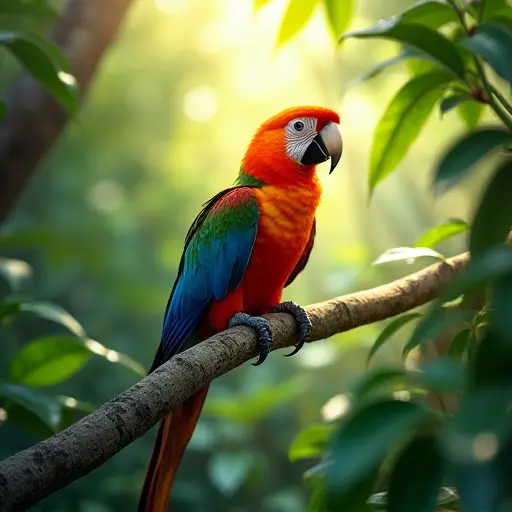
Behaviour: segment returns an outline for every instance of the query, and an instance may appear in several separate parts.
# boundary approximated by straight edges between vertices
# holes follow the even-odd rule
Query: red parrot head
[[[289,108],[275,115],[262,124],[253,137],[242,163],[242,172],[267,182],[278,180],[283,184],[292,181],[298,176],[313,176],[316,165],[331,159],[330,173],[334,170],[341,157],[343,146],[342,137],[338,127],[340,119],[337,113],[329,109],[311,106]]]

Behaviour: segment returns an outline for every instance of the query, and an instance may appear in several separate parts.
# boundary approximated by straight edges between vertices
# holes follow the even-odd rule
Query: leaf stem
[[[512,106],[496,87],[495,87],[490,83],[489,82],[489,87],[491,91],[496,97],[507,112],[512,115]]]

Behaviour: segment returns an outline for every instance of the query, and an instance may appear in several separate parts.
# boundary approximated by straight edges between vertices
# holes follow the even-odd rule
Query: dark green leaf
[[[469,229],[468,223],[460,219],[453,218],[444,223],[432,228],[426,232],[416,241],[415,246],[418,247],[422,247],[431,248],[443,241],[466,231]]]
[[[4,118],[7,112],[7,108],[4,102],[0,101],[0,119]]]
[[[396,332],[406,324],[415,319],[421,317],[421,313],[410,313],[399,316],[386,325],[377,338],[369,352],[366,363],[368,365],[375,353],[382,347],[384,343],[392,337]]]
[[[512,17],[512,7],[508,0],[484,0],[484,1],[468,3],[468,8],[470,11],[480,23],[487,21],[496,16],[502,16],[511,19]]]
[[[371,512],[372,508],[367,503],[368,498],[374,487],[378,472],[376,469],[364,476],[356,483],[348,489],[342,491],[330,487],[328,495],[328,508],[322,510],[322,512],[328,510],[358,512]]]
[[[461,360],[465,352],[470,341],[471,333],[471,329],[463,329],[456,334],[453,338],[450,344],[449,351],[449,356],[457,360]]]
[[[281,45],[287,42],[299,32],[307,23],[311,17],[318,2],[318,0],[290,0],[281,22],[278,37],[278,44]]]
[[[363,375],[352,384],[349,390],[350,394],[355,396],[356,400],[360,400],[370,394],[376,392],[403,390],[408,387],[408,372],[402,367],[396,368],[378,368]]]
[[[340,42],[349,37],[360,38],[383,38],[396,41],[404,45],[412,47],[430,59],[434,59],[439,64],[443,66],[459,78],[464,78],[465,72],[464,62],[455,45],[445,37],[434,30],[422,25],[415,23],[408,23],[400,18],[396,18],[389,20],[382,20],[370,28],[350,32],[342,36]]]
[[[466,125],[471,132],[475,131],[484,112],[484,105],[477,101],[472,100],[468,100],[460,104],[457,109],[459,115]]]
[[[442,72],[435,72],[426,74],[413,78],[402,87],[393,98],[379,121],[374,133],[370,157],[369,188],[370,195],[378,183],[393,171],[403,158],[416,139],[427,120],[434,106],[442,95],[444,87],[449,83],[451,79],[449,74]]]
[[[60,406],[57,401],[40,391],[23,386],[11,383],[0,384],[0,397],[8,400],[34,414],[46,425],[53,431],[57,431],[61,418],[61,414]]]
[[[9,379],[16,383],[34,387],[54,385],[64,381],[80,370],[90,358],[92,354],[80,339],[51,336],[37,339],[25,344],[19,352],[12,358],[9,368]]]
[[[493,176],[483,195],[473,220],[469,244],[469,248],[473,258],[484,253],[486,250],[494,245],[505,243],[509,232],[512,227],[512,210],[510,207],[510,193],[512,190],[512,160],[508,159],[498,169]]]
[[[503,26],[493,23],[484,23],[478,27],[476,32],[472,36],[461,41],[461,45],[476,55],[484,59],[496,72],[500,76],[509,82],[512,82],[512,60],[510,57],[510,48],[512,48],[512,32]]]
[[[23,281],[32,276],[32,267],[26,262],[22,260],[14,259],[0,258],[0,274],[8,283],[12,291],[18,291]]]
[[[512,143],[512,133],[504,130],[496,129],[483,129],[465,136],[458,140],[448,151],[443,157],[435,172],[434,186],[439,191],[444,191],[455,185],[465,174],[469,169],[484,157],[490,153],[498,149],[506,146]]]
[[[411,247],[397,247],[389,250],[379,256],[372,264],[376,265],[389,262],[406,260],[409,263],[413,263],[416,258],[425,257],[429,257],[443,261],[445,260],[444,256],[437,252],[429,248],[419,247],[409,248]]]
[[[439,450],[437,439],[431,435],[424,435],[413,438],[400,455],[391,475],[388,496],[387,512],[429,512],[435,509],[437,500],[445,469],[445,465]]]
[[[39,0],[3,0],[0,4],[0,16],[20,16],[28,18],[36,18],[46,22],[52,22],[56,21],[58,16],[55,10],[44,2]]]
[[[510,349],[512,341],[512,273],[509,273],[496,281],[491,288],[491,302],[492,306],[490,312],[491,323],[494,333],[501,338],[502,342]]]
[[[334,36],[337,39],[343,31],[347,29],[352,19],[354,11],[354,0],[324,0],[328,21]]]
[[[408,23],[416,23],[434,29],[451,22],[457,22],[458,18],[456,13],[447,3],[442,0],[420,0],[404,11],[401,16],[402,20]]]
[[[464,102],[469,98],[468,94],[457,93],[444,97],[440,104],[440,110],[441,116],[452,110],[457,107]]]
[[[464,369],[461,364],[448,357],[441,358],[426,362],[420,369],[411,372],[411,379],[412,383],[427,389],[442,393],[447,392],[458,391],[462,389],[465,379]]]
[[[335,429],[335,426],[331,424],[313,424],[301,431],[296,437],[289,448],[288,455],[291,462],[306,458],[310,458],[320,456],[329,442]]]
[[[508,16],[498,14],[489,18],[488,21],[493,24],[501,25],[508,29],[508,30],[512,32],[512,7],[509,7],[510,11],[510,15]]]
[[[0,45],[6,46],[38,81],[52,94],[54,98],[67,108],[70,113],[75,113],[78,102],[78,98],[75,78],[65,72],[64,61],[57,47],[33,34],[14,32],[0,34]]]
[[[387,399],[372,403],[354,412],[341,426],[339,430],[334,436],[330,451],[334,463],[326,468],[329,492],[338,496],[358,485],[365,477],[371,474],[379,467],[391,446],[396,446],[397,442],[420,426],[427,418],[426,412],[412,403]]]

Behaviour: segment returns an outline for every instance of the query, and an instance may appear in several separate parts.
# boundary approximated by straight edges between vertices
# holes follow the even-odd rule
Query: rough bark
[[[66,113],[30,76],[23,74],[12,86],[5,99],[8,107],[7,114],[0,122],[0,223],[4,220],[39,162],[48,151],[63,129],[68,118]],[[103,55],[115,37],[126,12],[132,0],[69,0],[52,34],[52,38],[59,46],[69,61],[72,74],[76,77],[82,100]]]
[[[174,405],[180,403],[214,379],[247,361],[257,353],[257,340],[253,331],[245,327],[236,327],[216,335],[175,357],[147,377],[69,428],[7,459],[0,463],[0,509],[4,512],[22,510],[98,467],[120,450],[138,438],[165,416]],[[446,284],[466,267],[470,257],[465,253],[383,286],[337,298],[307,307],[312,323],[312,342],[371,323],[397,315],[424,304],[437,297]],[[268,315],[274,335],[273,350],[294,344],[295,328],[293,318],[285,313]]]

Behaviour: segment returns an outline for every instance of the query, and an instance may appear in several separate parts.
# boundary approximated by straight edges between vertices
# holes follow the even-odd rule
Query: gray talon
[[[263,363],[269,353],[272,342],[272,334],[269,321],[263,317],[255,316],[251,316],[245,313],[239,312],[232,316],[228,323],[228,327],[245,326],[252,328],[257,331],[260,348],[260,354],[258,360],[252,365],[257,366]]]
[[[294,355],[302,348],[304,344],[310,338],[312,326],[308,315],[302,307],[292,301],[286,301],[275,306],[271,311],[277,313],[286,313],[290,314],[295,318],[298,337],[298,341],[294,349],[290,354],[286,354],[287,357]]]

